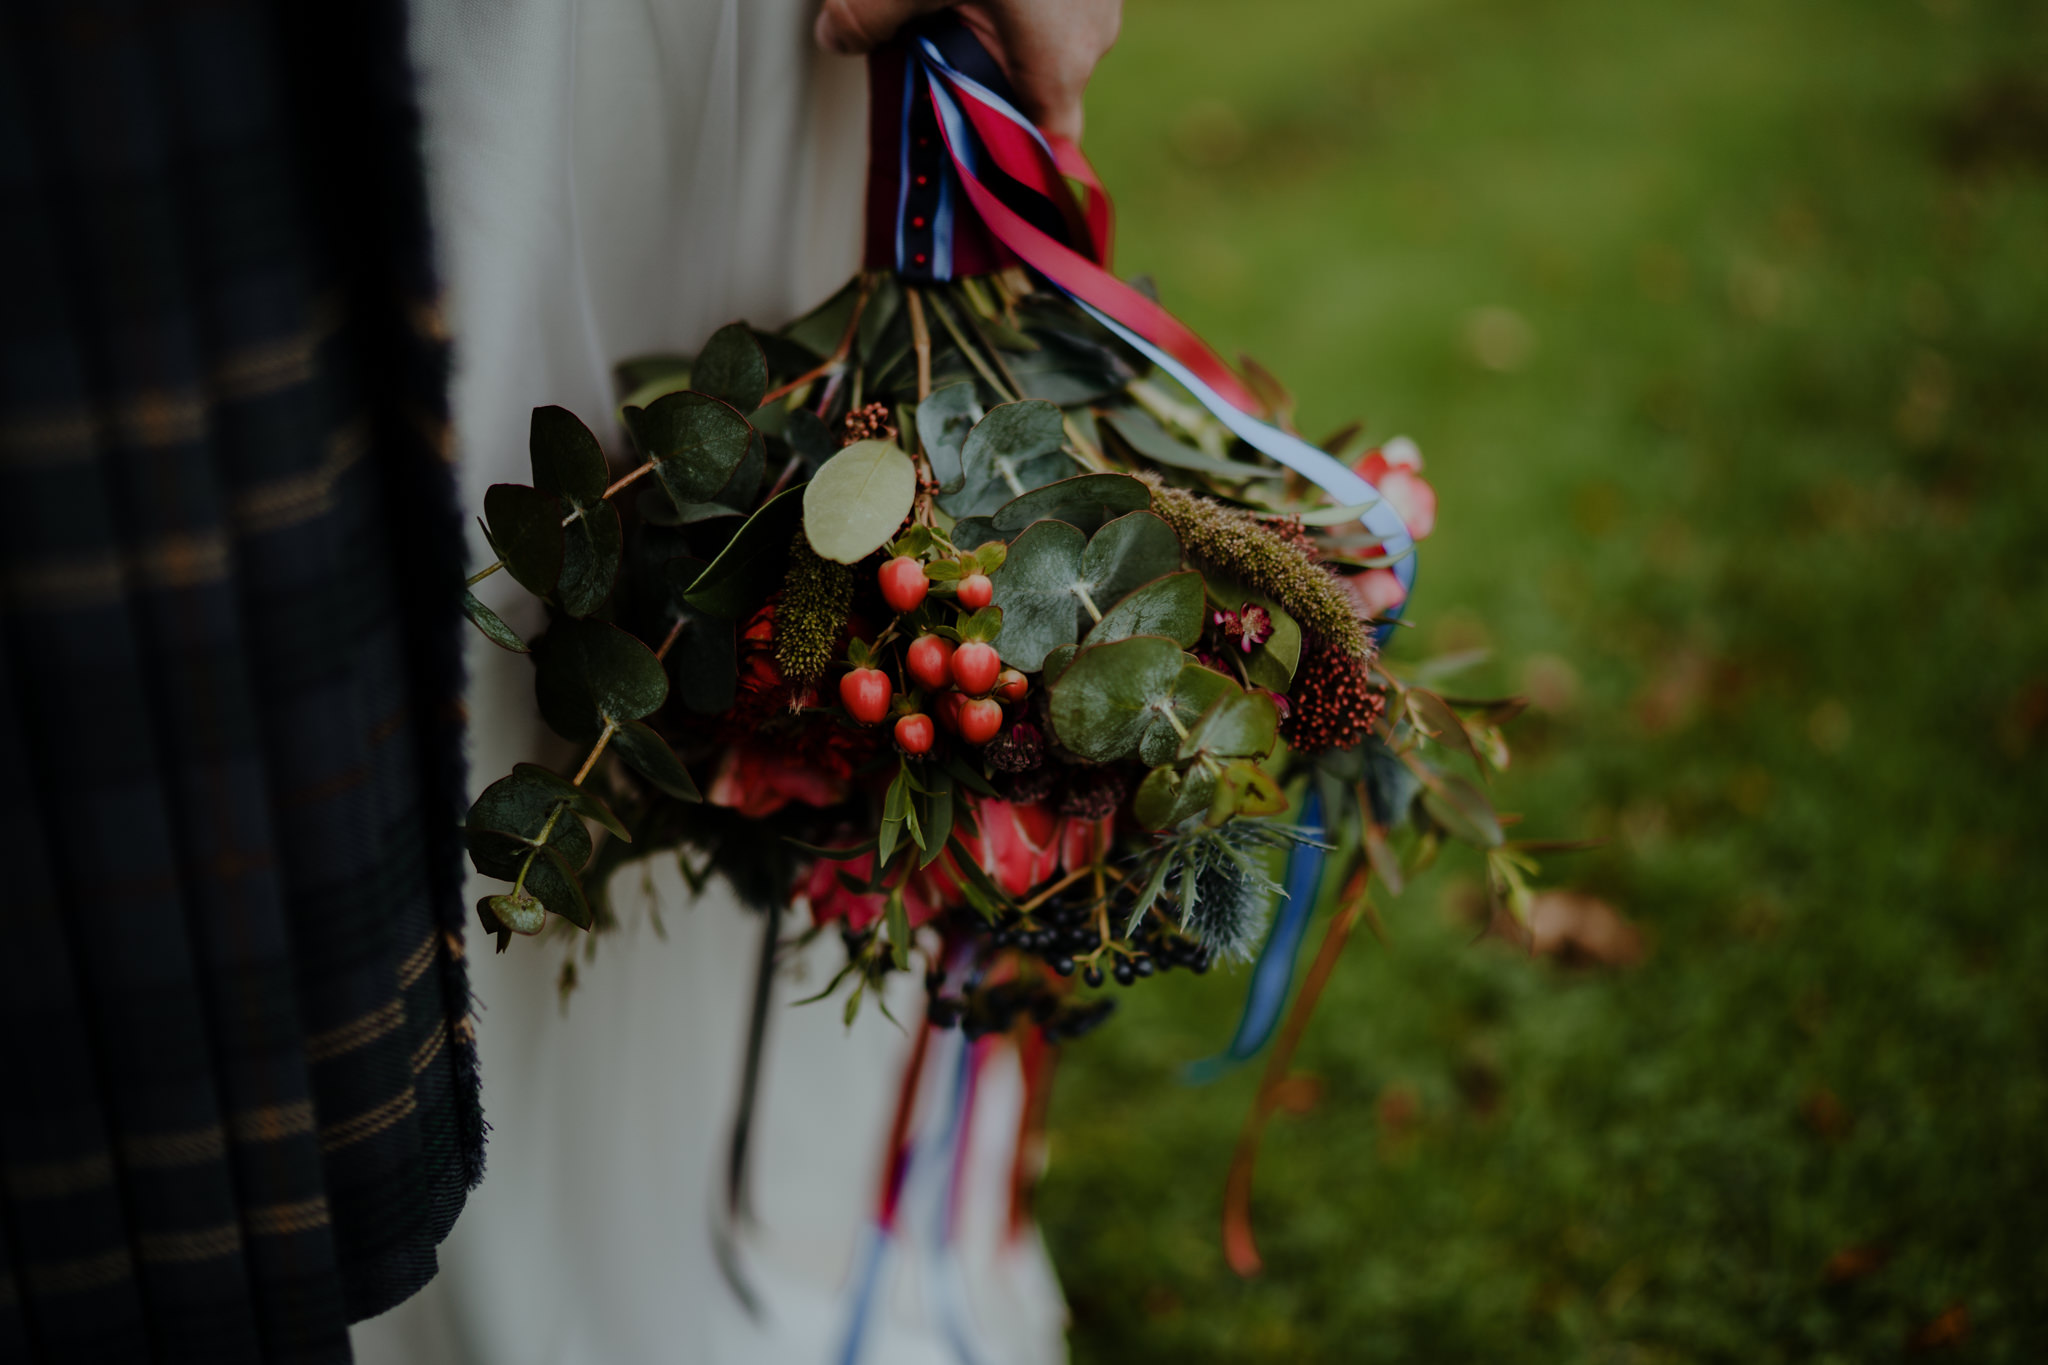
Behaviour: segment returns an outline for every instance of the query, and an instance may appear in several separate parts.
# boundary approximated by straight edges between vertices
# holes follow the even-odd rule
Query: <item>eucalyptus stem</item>
[[[600,496],[600,501],[606,501],[647,474],[654,468],[655,462],[651,460],[643,463],[611,483]],[[466,586],[472,586],[504,567],[504,561],[500,558],[467,579]],[[583,518],[587,509],[579,506],[561,520],[560,525],[565,529]]]
[[[910,287],[906,291],[908,310],[918,371],[918,399],[922,403],[931,393],[931,339],[924,313],[920,291]]]
[[[836,368],[843,365],[849,353],[870,292],[868,277],[864,275],[851,315],[834,352],[817,366],[764,396],[761,405],[776,401],[830,373]]]

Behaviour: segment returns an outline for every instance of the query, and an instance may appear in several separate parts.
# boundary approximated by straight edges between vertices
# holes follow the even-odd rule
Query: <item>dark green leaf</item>
[[[660,790],[678,799],[695,803],[702,800],[699,790],[680,760],[662,737],[642,721],[623,722],[614,735],[612,744],[629,765]]]
[[[691,612],[665,662],[670,674],[672,693],[688,710],[700,715],[719,715],[731,707],[735,698],[737,675],[736,624],[732,620]],[[688,570],[692,579],[702,569]]]
[[[488,786],[472,806],[465,822],[466,840],[478,872],[508,881],[516,878],[531,840],[538,839],[543,829],[549,829],[549,842],[579,869],[588,859],[593,848],[587,829],[567,812],[548,825],[559,800],[551,790],[514,773]]]
[[[565,552],[556,597],[563,610],[572,616],[584,617],[598,610],[611,595],[621,561],[622,535],[618,512],[609,502],[599,501],[585,507],[582,514],[563,528]]]
[[[629,407],[623,411],[624,421],[643,457],[656,462],[656,476],[678,507],[715,500],[750,451],[754,430],[740,412],[723,401],[696,391],[666,394],[644,409]]]
[[[530,426],[530,458],[535,486],[576,505],[587,505],[600,500],[610,479],[603,451],[596,437],[574,414],[559,406],[546,406],[533,409]]]
[[[784,434],[784,438],[793,452],[803,461],[807,475],[812,474],[837,452],[838,444],[823,421],[808,409],[800,407],[790,414]]]
[[[1136,635],[1156,635],[1173,639],[1185,648],[1195,645],[1203,629],[1206,598],[1200,574],[1191,570],[1165,575],[1130,592],[1109,609],[1084,639],[1086,643],[1097,644]]]
[[[850,282],[824,303],[784,328],[783,335],[803,346],[815,357],[821,359],[831,354],[836,348],[852,316],[861,284],[857,279]]]
[[[1051,519],[1067,522],[1091,536],[1112,518],[1127,512],[1146,509],[1151,506],[1151,493],[1144,483],[1127,475],[1112,473],[1089,473],[1054,481],[1009,501],[994,512],[991,519],[997,531],[1011,537],[1038,520]]]
[[[992,576],[994,605],[1003,611],[1003,631],[995,642],[1004,662],[1028,672],[1039,670],[1048,651],[1078,639],[1080,606],[1074,589],[1083,582],[1081,564],[1087,541],[1080,530],[1062,521],[1042,521],[1031,526],[1011,544],[1007,563]]]
[[[893,274],[884,274],[875,280],[858,324],[855,346],[860,357],[872,361],[875,357],[876,348],[903,307],[903,290]],[[835,338],[822,354],[828,353],[838,344]]]
[[[530,648],[496,613],[487,608],[472,592],[464,589],[464,612],[486,637],[499,646],[513,652],[528,653]]]
[[[607,719],[621,721],[636,719],[657,710],[667,698],[668,681],[661,663],[644,643],[619,628],[599,621],[567,619],[558,621],[537,644],[537,689],[545,718],[554,726],[558,717],[574,725],[578,733],[561,732],[578,739],[593,735]]]
[[[1139,586],[1181,567],[1181,544],[1166,523],[1150,512],[1135,511],[1110,521],[1090,540],[1081,565],[1090,597],[1099,608],[1111,604]]]
[[[1175,642],[1159,637],[1135,637],[1080,650],[1050,692],[1049,716],[1058,741],[1089,762],[1104,763],[1120,760],[1135,751],[1143,734],[1170,700],[1176,680],[1184,665],[1184,654]]]
[[[917,434],[941,491],[947,493],[959,492],[964,480],[962,449],[965,439],[983,415],[973,383],[957,383],[936,389],[916,409]]]
[[[956,518],[990,514],[1010,500],[1072,471],[1072,462],[1062,451],[1064,432],[1060,410],[1049,402],[1025,401],[1001,404],[989,411],[968,435],[962,447],[962,483],[960,491],[940,496],[939,505]]]
[[[749,413],[759,406],[768,387],[768,368],[763,352],[745,323],[735,322],[720,328],[708,341],[692,366],[691,377],[692,387],[697,391],[725,401],[742,413]]]
[[[529,895],[517,896],[507,894],[484,898],[479,904],[479,915],[488,932],[507,931],[527,936],[538,934],[546,925],[546,908],[542,902]]]
[[[1142,762],[1152,766],[1172,759],[1179,749],[1182,730],[1190,727],[1222,697],[1242,692],[1236,681],[1187,659],[1180,673],[1176,676],[1170,694],[1160,702],[1157,713],[1141,735],[1137,754]]]
[[[786,570],[789,547],[801,524],[807,484],[784,490],[755,513],[702,572],[680,589],[682,598],[691,608],[722,619],[738,619],[753,611],[780,584]]]
[[[1002,539],[989,518],[979,516],[965,517],[957,522],[950,537],[956,548],[965,551],[974,550],[985,544]]]
[[[531,784],[550,794],[551,799],[566,802],[573,814],[590,818],[620,839],[631,842],[631,833],[606,803],[594,793],[573,783],[548,769],[534,764],[522,763],[516,765],[511,776],[515,780]]]
[[[583,929],[589,929],[594,919],[578,875],[580,864],[572,864],[555,844],[551,843],[536,851],[526,872],[523,885],[541,901],[549,910]]]
[[[887,441],[863,440],[847,446],[826,463],[807,486],[804,497],[805,533],[813,549],[824,558],[847,564],[855,563],[891,539],[911,509],[916,487],[915,467],[906,453]]]
[[[564,513],[560,500],[535,488],[513,484],[497,484],[487,489],[484,505],[491,540],[515,580],[539,597],[553,594],[564,563],[564,535],[560,524]]]
[[[1213,804],[1218,785],[1215,772],[1200,767],[1183,771],[1163,765],[1152,770],[1141,784],[1134,798],[1133,813],[1141,824],[1152,829],[1171,828],[1191,816],[1207,812]]]
[[[1058,646],[1047,653],[1041,665],[1041,685],[1049,687],[1056,682],[1071,662],[1078,648],[1072,644]]]

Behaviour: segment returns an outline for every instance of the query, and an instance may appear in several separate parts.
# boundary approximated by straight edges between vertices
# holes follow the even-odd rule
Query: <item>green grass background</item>
[[[1634,970],[1571,970],[1481,942],[1460,912],[1479,870],[1455,855],[1385,910],[1389,942],[1354,941],[1301,1052],[1325,1088],[1319,1109],[1269,1131],[1255,1201],[1266,1275],[1241,1283],[1217,1250],[1222,1180],[1255,1073],[1187,1089],[1176,1070],[1227,1038],[1243,975],[1152,982],[1062,1064],[1041,1211],[1073,1310],[1077,1361],[1861,1361],[1894,1359],[1946,1312],[1953,1360],[2048,1360],[2048,525],[2048,7],[2031,0],[1637,0],[1128,0],[1124,36],[1092,88],[1087,145],[1119,201],[1122,271],[1152,273],[1166,301],[1223,349],[1249,351],[1291,383],[1312,436],[1353,416],[1420,440],[1442,505],[1397,659],[1484,644],[1495,653],[1460,689],[1538,690],[1547,704],[1515,726],[1516,764],[1497,792],[1530,836],[1604,836],[1601,852],[1552,860],[1549,880],[1604,896],[1647,930],[1654,952]],[[1870,1273],[1831,1283],[1829,1259],[1856,1246],[1881,1252]]]

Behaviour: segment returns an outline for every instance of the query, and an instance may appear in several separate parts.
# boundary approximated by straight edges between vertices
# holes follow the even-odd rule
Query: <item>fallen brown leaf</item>
[[[1968,1312],[1965,1305],[1958,1303],[1951,1306],[1908,1338],[1907,1347],[1911,1350],[1935,1350],[1959,1345],[1968,1340],[1971,1329]]]
[[[1552,890],[1539,893],[1530,902],[1528,928],[1534,953],[1556,957],[1569,965],[1635,966],[1647,955],[1643,932],[1606,902],[1581,892]]]

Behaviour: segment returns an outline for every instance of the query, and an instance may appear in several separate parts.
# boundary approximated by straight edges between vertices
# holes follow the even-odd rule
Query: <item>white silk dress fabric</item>
[[[788,1007],[823,981],[840,949],[828,938],[777,982],[752,1158],[752,1218],[738,1245],[762,1311],[752,1317],[719,1273],[711,1235],[739,1078],[759,922],[719,884],[693,899],[668,857],[623,871],[613,893],[627,927],[600,944],[564,1014],[553,993],[565,942],[516,940],[503,956],[471,935],[489,1141],[486,1177],[441,1252],[442,1273],[412,1301],[353,1330],[363,1365],[662,1365],[704,1362],[823,1365],[838,1359],[855,1256],[871,1211],[908,1038],[870,1007],[849,1033],[834,1002]],[[531,407],[556,402],[579,414],[618,449],[610,366],[622,357],[693,347],[734,317],[773,326],[823,298],[856,269],[866,160],[864,64],[816,55],[809,38],[815,0],[416,0],[413,45],[426,114],[428,171],[457,364],[453,395],[464,505],[475,512],[490,483],[527,480],[526,434]],[[1063,1305],[1036,1233],[1007,1237],[1008,1184],[1023,1094],[1014,1054],[1002,1050],[978,1091],[956,1253],[976,1362],[1027,1365],[1064,1360]],[[936,1181],[910,1191],[913,1213],[874,1304],[862,1359],[875,1365],[965,1365],[943,1332],[928,1261]],[[473,785],[480,787],[525,758],[574,762],[537,727],[527,661],[472,639]],[[488,580],[478,591],[529,632],[541,622],[512,585]],[[921,1017],[919,984],[903,976],[890,996],[899,1019]],[[474,561],[492,557],[472,527]],[[667,934],[652,931],[650,897]],[[503,888],[477,880],[471,897]]]

